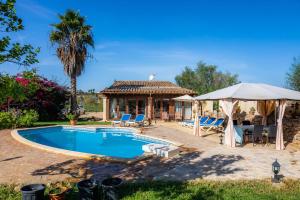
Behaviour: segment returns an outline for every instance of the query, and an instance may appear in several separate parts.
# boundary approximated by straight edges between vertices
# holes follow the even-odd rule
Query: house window
[[[191,119],[192,117],[192,106],[190,102],[184,102],[184,118],[187,119]]]
[[[182,102],[175,102],[175,112],[182,113]]]

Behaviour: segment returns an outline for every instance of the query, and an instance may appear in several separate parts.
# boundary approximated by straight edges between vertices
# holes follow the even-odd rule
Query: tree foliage
[[[25,66],[29,66],[30,65],[38,62],[36,57],[40,50],[39,48],[35,49],[29,44],[22,45],[18,42],[12,42],[9,34],[12,32],[16,32],[20,31],[24,29],[24,27],[22,23],[22,19],[16,15],[15,4],[16,0],[5,0],[7,1],[0,0],[0,31],[2,32],[2,36],[0,39],[0,65],[7,62]]]
[[[91,30],[92,30],[92,27],[86,24],[85,18],[81,16],[78,12],[71,10],[67,10],[64,15],[59,15],[60,22],[52,25],[54,29],[52,31],[50,35],[50,41],[57,47],[56,52],[58,57],[61,61],[64,66],[64,70],[71,80],[71,111],[73,114],[76,113],[77,107],[76,92],[77,94],[76,85],[76,78],[81,74],[84,69],[85,65],[88,55],[88,47],[94,47],[94,42]]]
[[[199,94],[202,94],[210,92],[233,85],[239,83],[237,74],[232,74],[228,72],[224,73],[220,71],[217,70],[217,66],[215,65],[209,65],[203,62],[199,62],[196,68],[194,69],[190,67],[185,67],[185,68],[182,73],[176,76],[175,78],[176,82],[179,86],[191,89],[195,91]]]
[[[295,90],[300,91],[300,57],[293,59],[293,62],[289,71],[286,75],[286,79],[287,85],[288,87]]]

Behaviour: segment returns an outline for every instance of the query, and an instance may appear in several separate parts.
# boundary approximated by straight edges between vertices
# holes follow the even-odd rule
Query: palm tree
[[[56,52],[58,57],[61,61],[64,66],[64,70],[66,74],[70,77],[71,83],[71,113],[76,114],[77,107],[76,90],[76,80],[78,76],[80,76],[84,69],[86,61],[89,55],[88,52],[88,47],[94,47],[94,42],[91,30],[93,28],[86,24],[85,18],[75,11],[71,10],[67,10],[64,15],[58,15],[60,22],[56,24],[52,24],[53,29],[50,34],[50,39],[51,43],[57,47]]]

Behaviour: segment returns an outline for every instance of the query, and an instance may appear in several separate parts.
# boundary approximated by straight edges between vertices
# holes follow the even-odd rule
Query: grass
[[[42,126],[59,125],[69,125],[69,121],[48,121],[40,122],[41,121],[34,123],[34,126]],[[109,125],[112,123],[110,122],[106,122],[90,121],[79,121],[78,120],[77,125]]]
[[[300,180],[288,180],[278,186],[274,186],[268,181],[226,181],[222,182],[201,180],[196,182],[189,183],[183,182],[164,182],[156,181],[150,182],[128,183],[124,184],[120,189],[120,197],[124,200],[166,200],[170,199],[179,200],[233,200],[237,199],[250,200],[254,199],[267,200],[271,199],[282,200],[280,199],[289,200],[299,199],[300,193]],[[20,199],[20,193],[15,191],[13,186],[0,185],[0,199],[13,200]],[[73,189],[71,191],[66,198],[72,200],[78,199],[78,192],[74,184],[70,184]],[[46,194],[50,189],[48,187]]]

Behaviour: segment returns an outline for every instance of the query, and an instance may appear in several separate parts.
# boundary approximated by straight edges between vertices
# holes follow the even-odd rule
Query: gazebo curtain
[[[226,129],[225,130],[225,145],[232,147],[235,147],[235,134],[233,122],[233,114],[235,105],[238,103],[238,100],[229,99],[225,99],[220,101],[220,104],[222,108],[224,113],[228,116],[228,120]]]
[[[278,116],[277,125],[276,142],[276,150],[282,150],[284,149],[283,136],[283,128],[282,121],[284,114],[286,106],[286,100],[280,100],[279,103],[279,107]]]
[[[266,101],[268,100],[263,101],[265,100],[261,101],[257,101],[257,112],[263,117],[262,122],[263,125],[267,125],[267,118],[275,109],[275,102],[274,100]]]
[[[200,128],[199,125],[200,127],[199,122],[199,113],[198,115],[199,111],[199,102],[197,101],[194,102],[195,112],[194,127],[194,135],[197,136],[199,135],[200,136],[202,135],[201,132],[199,133]]]

